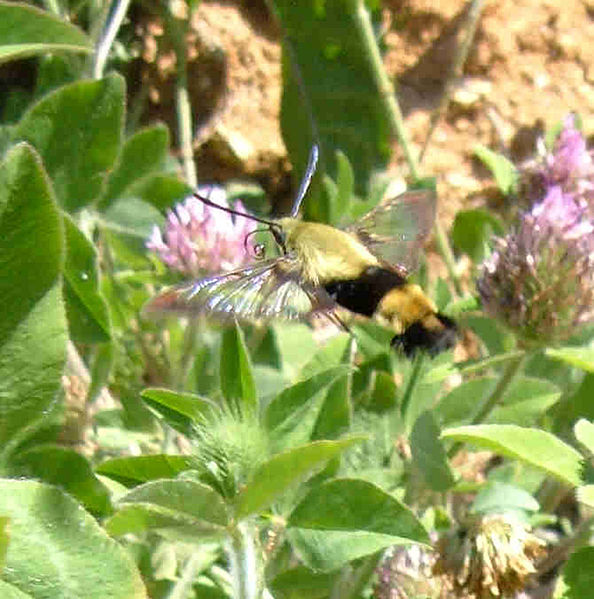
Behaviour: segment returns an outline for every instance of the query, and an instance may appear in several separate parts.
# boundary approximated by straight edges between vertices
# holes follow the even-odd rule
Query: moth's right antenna
[[[293,206],[291,213],[291,217],[296,217],[299,212],[301,204],[309,188],[311,181],[316,170],[319,156],[319,146],[315,142],[310,151],[307,167],[299,187]]]
[[[319,132],[310,99],[307,93],[306,88],[291,37],[285,31],[283,37],[283,48],[288,61],[287,68],[296,85],[308,118],[312,140],[312,146],[309,155],[307,166],[294,201],[291,213],[291,217],[297,217],[304,198],[309,188],[317,167],[319,159],[321,141]]]

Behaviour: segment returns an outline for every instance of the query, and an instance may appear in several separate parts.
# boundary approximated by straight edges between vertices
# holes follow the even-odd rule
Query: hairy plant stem
[[[403,116],[394,91],[394,87],[385,70],[372,25],[369,12],[362,0],[358,0],[357,14],[359,31],[362,35],[363,47],[366,57],[371,66],[372,73],[381,98],[384,104],[384,110],[387,117],[391,133],[395,136],[402,148],[413,180],[417,181],[420,177],[416,160],[413,155],[407,136]]]
[[[406,132],[403,116],[392,84],[385,70],[368,11],[363,1],[359,1],[357,11],[359,26],[363,39],[363,46],[382,100],[392,135],[396,138],[403,151],[413,181],[419,181],[421,177],[418,163],[413,154]],[[437,218],[435,224],[436,238],[439,252],[443,259],[457,294],[462,296],[462,289],[459,276],[456,269],[454,254],[448,242],[446,234]]]
[[[447,271],[456,293],[459,297],[463,295],[463,291],[459,275],[457,270],[455,257],[451,247],[447,238],[447,234],[437,217],[434,224],[435,237],[439,253],[444,261]]]
[[[358,567],[346,566],[342,569],[341,573],[334,584],[330,595],[330,599],[355,599],[361,596],[362,592],[368,583],[382,557],[381,551],[363,559]]]
[[[584,520],[578,525],[570,536],[562,540],[558,545],[554,547],[542,561],[536,564],[538,576],[541,577],[552,571],[565,561],[576,547],[587,542],[591,535],[594,524],[594,516],[590,516]]]
[[[92,75],[94,79],[102,79],[104,72],[104,68],[112,45],[129,7],[130,0],[115,0],[113,4],[113,9],[108,12],[107,20],[103,28],[96,45],[92,70]],[[111,13],[111,18],[108,17]]]
[[[58,0],[44,0],[43,3],[47,11],[54,14],[59,16],[63,16],[62,13],[62,8]]]
[[[194,579],[203,566],[203,561],[199,553],[200,552],[195,552],[186,562],[181,573],[181,575],[167,596],[167,599],[184,599],[189,596]]]
[[[226,552],[229,560],[233,589],[233,599],[263,599],[263,575],[262,552],[257,539],[257,530],[247,520],[237,523],[230,531],[229,538],[226,548]]]
[[[188,88],[186,46],[186,33],[187,21],[182,21],[174,16],[170,2],[163,11],[166,30],[169,40],[173,46],[176,57],[176,81],[175,90],[177,121],[178,133],[182,166],[186,182],[193,188],[197,186],[197,174],[194,160],[192,143],[193,139],[192,110]]]
[[[411,373],[408,380],[406,388],[403,395],[400,407],[400,412],[404,422],[407,431],[411,430],[414,423],[409,421],[409,410],[412,397],[420,380],[425,360],[425,355],[422,353],[417,353],[414,358]]]
[[[522,352],[514,358],[508,361],[496,386],[483,404],[479,412],[475,415],[470,424],[475,425],[481,424],[489,415],[500,402],[509,388],[515,377],[521,369],[526,359],[526,353]],[[453,445],[448,453],[448,457],[451,458],[455,456],[464,444],[459,442]]]
[[[484,0],[470,0],[464,25],[466,30],[464,40],[457,47],[453,60],[447,73],[443,92],[439,104],[431,116],[430,125],[425,141],[419,156],[419,163],[422,163],[425,154],[433,134],[438,124],[445,113],[451,98],[452,93],[456,83],[462,75],[464,65],[467,59],[470,48],[474,39]]]
[[[196,352],[196,346],[198,330],[198,320],[195,318],[191,318],[186,327],[184,334],[182,353],[177,371],[175,383],[175,389],[182,391],[184,390],[186,380],[193,364]]]

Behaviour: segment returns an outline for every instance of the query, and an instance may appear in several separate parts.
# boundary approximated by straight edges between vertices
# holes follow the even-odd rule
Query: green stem
[[[544,513],[554,513],[560,504],[572,491],[567,485],[556,479],[548,478],[543,481],[537,493],[536,498],[540,506],[540,510]]]
[[[195,318],[191,318],[185,330],[182,354],[179,365],[175,385],[175,389],[182,391],[184,390],[186,380],[193,363],[196,353],[196,345],[198,326],[198,320]]]
[[[356,568],[349,566],[345,566],[333,587],[330,595],[330,599],[354,599],[360,597],[362,592],[368,583],[382,557],[381,551],[363,559],[361,565]]]
[[[466,36],[460,45],[456,48],[456,52],[447,74],[443,93],[438,106],[431,116],[430,127],[419,157],[419,164],[423,159],[433,134],[439,122],[447,110],[455,84],[461,77],[466,60],[475,35],[484,0],[471,0],[465,20]]]
[[[183,568],[181,575],[170,592],[167,596],[167,599],[184,599],[189,596],[195,576],[200,570],[203,565],[203,560],[199,551],[195,551],[189,558]]]
[[[186,34],[186,21],[182,22],[173,15],[169,4],[164,11],[164,17],[166,29],[169,39],[173,46],[176,57],[176,81],[175,92],[178,134],[183,171],[187,183],[192,187],[197,187],[197,174],[193,154],[192,140],[193,140],[192,112],[187,79]]]
[[[509,388],[515,377],[523,365],[525,360],[526,354],[522,353],[515,359],[509,361],[497,385],[478,413],[477,413],[470,424],[475,425],[482,423],[492,411],[499,403]]]
[[[403,395],[400,408],[400,412],[407,430],[411,430],[412,422],[409,423],[409,410],[412,397],[421,378],[421,375],[425,359],[425,354],[421,353],[416,353],[412,366],[412,370],[408,380],[407,386]]]
[[[541,562],[537,564],[537,572],[539,578],[549,573],[563,563],[574,549],[580,545],[587,543],[592,533],[592,528],[594,525],[594,516],[590,516],[580,523],[569,538],[564,539],[550,551],[550,552]]]
[[[52,13],[58,16],[62,16],[62,10],[58,0],[44,0],[44,2],[43,3],[47,11]]]
[[[508,362],[496,386],[490,395],[486,400],[477,414],[475,415],[470,424],[475,425],[481,424],[490,414],[493,410],[500,402],[509,388],[511,384],[523,365],[526,358],[526,353],[522,353]],[[457,443],[448,451],[448,456],[451,458],[457,454],[463,444]]]
[[[233,587],[233,599],[262,599],[263,594],[262,559],[262,553],[257,541],[255,532],[249,524],[244,521],[236,525],[231,531],[227,550]]]
[[[130,0],[115,0],[114,7],[111,18],[106,24],[103,35],[101,35],[96,46],[92,73],[93,79],[101,79],[103,76],[104,68],[112,45],[129,7]]]
[[[394,87],[385,70],[382,59],[374,33],[369,12],[362,0],[357,1],[358,6],[357,13],[359,29],[362,35],[363,46],[366,57],[370,64],[377,88],[384,103],[384,107],[391,133],[395,136],[403,150],[412,178],[416,182],[420,177],[417,162],[413,155],[406,132],[403,116],[394,91]]]
[[[455,257],[447,238],[445,231],[438,218],[436,218],[434,226],[436,243],[437,241],[438,250],[443,259],[450,278],[454,286],[455,291],[458,296],[463,296],[463,291],[459,275],[457,271]]]
[[[358,8],[357,12],[360,30],[362,34],[364,51],[370,64],[377,88],[384,104],[384,110],[387,117],[391,133],[397,140],[402,149],[409,168],[410,174],[413,181],[419,181],[421,177],[418,163],[413,154],[408,138],[401,109],[394,91],[394,87],[385,70],[379,48],[375,38],[369,12],[362,1],[358,1]],[[458,295],[462,295],[462,289],[455,265],[455,259],[445,233],[438,220],[436,220],[435,229],[439,252],[443,258]]]

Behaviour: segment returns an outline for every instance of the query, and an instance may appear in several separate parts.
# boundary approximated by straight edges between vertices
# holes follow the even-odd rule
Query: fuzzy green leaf
[[[160,479],[174,478],[181,472],[191,468],[192,459],[188,456],[160,454],[150,455],[113,458],[103,462],[96,468],[96,472],[117,481],[126,486],[133,486],[137,484]]]
[[[99,205],[100,209],[106,207],[115,200],[126,197],[126,189],[148,175],[165,169],[169,147],[169,133],[167,127],[163,125],[157,125],[136,132],[124,142],[121,152],[114,170],[110,173],[105,191]]]
[[[505,195],[509,194],[513,191],[517,181],[518,175],[515,165],[508,159],[504,156],[493,151],[486,147],[481,145],[477,145],[474,150],[475,155],[479,158],[492,173],[499,188]]]
[[[514,485],[497,482],[489,483],[479,491],[472,505],[472,513],[506,512],[512,510],[520,510],[526,512],[537,512],[539,509],[539,505],[532,495],[523,489]]]
[[[546,355],[552,358],[581,369],[587,372],[594,373],[594,348],[587,348],[565,347],[566,348],[552,349],[546,349]]]
[[[498,424],[519,423],[525,426],[529,426],[536,422],[547,410],[558,401],[561,396],[561,389],[552,382],[538,378],[520,377],[514,380],[505,394],[501,405],[497,406],[489,416],[488,423]]]
[[[256,409],[257,405],[256,387],[254,381],[251,363],[245,343],[243,333],[237,324],[224,332],[222,341],[220,363],[220,376],[221,390],[225,398],[230,401],[235,401],[247,408]]]
[[[428,543],[427,532],[408,507],[375,485],[359,479],[336,479],[313,488],[295,509],[289,519],[288,537],[301,560],[310,568],[325,571],[337,569],[348,562],[374,553],[388,546],[413,542]]]
[[[587,449],[591,456],[594,456],[594,424],[585,419],[581,419],[574,425],[574,434],[579,443]]]
[[[191,393],[181,393],[163,389],[154,388],[150,389],[145,389],[141,394],[141,396],[148,406],[164,417],[168,424],[180,432],[186,435],[190,435],[198,419],[206,412],[210,411],[214,404],[207,400]]]
[[[5,599],[34,599],[32,594],[21,592],[18,587],[2,580],[0,580],[0,595]]]
[[[478,425],[454,428],[443,431],[442,437],[463,442],[469,442],[518,460],[548,473],[567,485],[578,486],[581,482],[582,458],[576,450],[551,434],[544,431],[511,425]]]
[[[490,241],[494,235],[499,235],[503,233],[503,226],[499,218],[484,209],[460,210],[456,215],[452,230],[452,239],[455,246],[461,251],[467,254],[475,261],[479,263],[483,261],[487,254]]]
[[[54,487],[31,481],[0,480],[0,513],[10,518],[10,537],[3,580],[34,597],[42,597],[50,599],[78,599],[83,596],[89,599],[141,599],[147,596],[140,576],[132,561],[123,548],[108,536],[93,518],[89,515],[69,496]]]
[[[566,589],[561,599],[585,599],[591,596],[594,585],[594,569],[592,565],[594,562],[594,547],[588,546],[579,549],[572,553],[568,560],[564,565],[562,571],[562,575]]]
[[[409,508],[391,495],[372,483],[358,479],[334,479],[313,488],[293,511],[288,521],[288,526],[318,530],[351,531],[362,531],[388,535],[417,542],[428,542],[428,534],[420,522]]]
[[[229,519],[226,505],[222,498],[210,487],[204,484],[190,480],[156,480],[136,487],[123,496],[119,500],[120,505],[131,503],[153,504],[197,521],[203,521],[218,526],[227,526]]]
[[[61,52],[89,53],[93,50],[90,40],[80,29],[53,15],[34,7],[12,2],[0,2],[0,63],[11,60],[20,59],[42,53]]]
[[[0,452],[9,453],[12,447],[10,441],[16,443],[15,435],[20,431],[21,439],[27,429],[34,429],[44,414],[49,411],[56,398],[60,383],[66,351],[66,321],[61,296],[60,274],[63,254],[62,226],[59,211],[52,198],[45,174],[38,158],[30,146],[21,144],[10,151],[0,165],[0,301],[3,316],[0,320]]]
[[[428,487],[437,492],[443,492],[455,485],[455,479],[449,465],[446,452],[439,438],[440,431],[430,411],[426,411],[416,420],[411,433],[410,442],[413,462]]]
[[[334,578],[331,574],[315,572],[303,566],[298,566],[282,572],[273,579],[270,584],[270,588],[273,594],[276,599],[302,599],[306,597],[309,599],[324,599],[329,597]]]
[[[67,251],[64,272],[64,296],[66,304],[66,310],[71,338],[75,341],[88,344],[97,343],[103,343],[109,341],[111,336],[111,326],[107,304],[100,292],[97,268],[97,254],[93,245],[77,227],[68,215],[64,215],[65,232]]]
[[[139,503],[124,504],[112,517],[105,521],[104,525],[107,532],[113,536],[121,536],[127,534],[140,534],[148,532],[155,532],[176,542],[201,543],[212,540],[225,538],[225,529],[202,520],[197,520],[178,511],[165,508],[155,504]]]
[[[342,451],[363,440],[363,437],[354,437],[335,441],[319,441],[278,454],[262,464],[253,475],[251,480],[241,491],[236,499],[235,506],[236,517],[240,519],[265,509],[291,487],[305,480],[321,468],[331,459],[339,455]]]
[[[345,370],[344,366],[330,369],[315,375],[284,390],[268,405],[265,415],[265,425],[270,432],[274,445],[279,448],[286,448],[305,443],[310,440],[329,387]]]
[[[112,168],[120,148],[124,110],[125,83],[120,75],[111,75],[101,80],[93,81],[80,81],[64,86],[45,96],[28,110],[13,131],[13,140],[26,140],[39,152],[52,181],[58,202],[68,211],[75,211],[89,204],[99,196],[107,172]]]
[[[123,194],[123,198],[136,198],[144,202],[161,211],[171,207],[176,203],[180,202],[192,194],[193,189],[178,177],[171,175],[159,173],[150,174],[127,187]]]
[[[64,447],[49,445],[38,445],[33,448],[20,452],[14,461],[13,468],[18,469],[20,475],[36,479],[61,488],[69,493],[84,505],[86,509],[96,514],[106,515],[111,508],[109,495],[107,489],[95,476],[87,459],[73,450]]]

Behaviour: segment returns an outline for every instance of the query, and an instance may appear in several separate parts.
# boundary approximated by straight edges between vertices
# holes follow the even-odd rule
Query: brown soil
[[[473,158],[473,147],[480,143],[505,152],[514,160],[520,160],[533,152],[536,135],[571,111],[581,114],[586,132],[594,132],[594,0],[486,0],[476,36],[464,70],[464,76],[444,117],[435,131],[423,164],[423,173],[438,176],[443,215],[448,221],[460,206],[482,201],[480,191],[492,182],[488,174]],[[281,87],[279,33],[262,2],[239,3],[204,0],[193,16],[189,42],[188,66],[190,93],[198,128],[195,143],[196,159],[201,179],[253,178],[259,181],[274,198],[287,192],[289,167],[279,128],[279,112]],[[458,0],[386,0],[384,4],[386,56],[385,65],[396,81],[410,139],[419,151],[428,131],[431,109],[437,105],[465,14],[465,5]],[[175,65],[170,48],[154,49],[160,33],[153,22],[145,39],[144,79],[149,81],[150,119],[159,117],[175,125],[171,85]],[[395,167],[403,160],[395,147]]]

